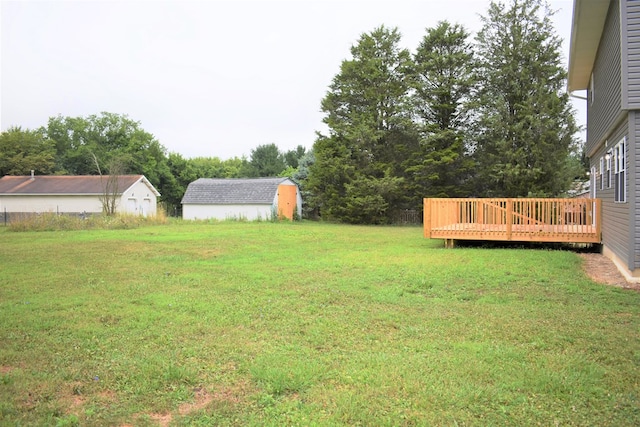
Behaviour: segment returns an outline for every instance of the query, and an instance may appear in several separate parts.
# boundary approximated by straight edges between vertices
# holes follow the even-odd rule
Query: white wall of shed
[[[272,214],[272,205],[252,205],[248,204],[236,205],[215,205],[193,204],[183,204],[183,219],[194,220],[215,219],[219,220],[236,219],[240,219],[252,221],[258,219],[267,220],[271,218]]]
[[[138,181],[138,182],[125,191],[120,198],[116,208],[117,212],[146,216],[154,216],[157,212],[157,198],[154,192],[142,181]]]
[[[0,211],[11,213],[43,213],[47,212],[58,213],[102,213],[102,205],[98,196],[67,196],[45,195],[13,195],[11,196],[0,196]]]

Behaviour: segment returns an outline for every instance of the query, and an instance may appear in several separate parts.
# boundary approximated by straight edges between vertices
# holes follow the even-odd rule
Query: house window
[[[600,190],[603,190],[604,188],[604,163],[605,159],[602,157],[600,158],[599,167],[599,182]]]
[[[622,203],[626,202],[626,136],[614,147],[613,154],[614,180],[615,193],[613,201]]]

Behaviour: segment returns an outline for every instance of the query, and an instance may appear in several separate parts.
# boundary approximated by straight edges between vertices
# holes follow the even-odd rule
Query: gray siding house
[[[183,218],[193,220],[214,219],[221,220],[234,219],[255,220],[259,219],[266,220],[270,219],[275,215],[292,219],[301,217],[302,201],[298,186],[292,181],[286,178],[225,179],[201,178],[189,184],[182,200],[183,210]]]
[[[614,261],[620,270],[629,277],[640,278],[640,175],[636,172],[640,161],[640,49],[640,2],[621,0],[574,0],[573,18],[569,64],[568,88],[570,92],[586,90],[587,116],[587,137],[585,150],[590,161],[591,173],[591,196],[602,199],[602,233],[603,253]]]

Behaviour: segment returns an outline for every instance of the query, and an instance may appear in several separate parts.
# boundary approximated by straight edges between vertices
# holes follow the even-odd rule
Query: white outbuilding
[[[0,179],[0,215],[9,216],[16,214],[25,214],[50,212],[63,214],[98,214],[103,212],[103,201],[105,197],[114,197],[116,213],[126,213],[147,216],[157,214],[157,198],[161,195],[143,175],[120,175],[111,181],[108,176],[32,176],[5,176]]]
[[[298,186],[290,178],[278,178],[228,179],[219,179],[201,178],[189,184],[182,200],[183,210],[183,218],[193,220],[213,219],[224,220],[230,219],[243,220],[267,220],[277,216],[292,219],[296,216],[300,217],[302,210],[302,200]]]

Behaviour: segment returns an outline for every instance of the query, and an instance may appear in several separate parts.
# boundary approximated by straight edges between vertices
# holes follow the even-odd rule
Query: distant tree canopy
[[[56,151],[54,141],[46,138],[41,131],[23,130],[19,127],[13,127],[0,134],[0,176],[9,175],[25,175],[33,171],[38,174],[49,174],[55,171],[55,161]]]
[[[201,177],[224,178],[286,176],[298,183],[303,195],[303,215],[351,223],[389,223],[404,209],[421,209],[423,197],[491,196],[496,197],[557,196],[568,190],[571,180],[584,177],[585,167],[575,136],[578,130],[565,88],[567,74],[561,62],[561,41],[550,24],[552,13],[546,0],[508,0],[508,4],[492,1],[483,20],[483,27],[473,41],[464,27],[444,21],[427,30],[414,53],[400,46],[401,34],[397,28],[380,27],[362,35],[351,48],[351,58],[343,61],[320,105],[329,133],[318,133],[311,151],[301,145],[284,153],[273,143],[259,145],[246,157],[221,160],[217,157],[185,158],[177,153],[168,153],[155,137],[125,115],[103,113],[86,117],[53,117],[39,130],[10,129],[0,134],[0,174],[27,174],[32,170],[40,174],[108,174],[112,164],[125,173],[144,174],[162,194],[161,199],[170,214],[178,213],[187,184]]]
[[[83,175],[108,174],[110,173],[143,174],[163,193],[166,188],[170,189],[177,186],[176,179],[171,172],[167,163],[166,150],[152,135],[141,128],[140,123],[130,119],[125,115],[104,112],[98,115],[91,115],[87,117],[65,117],[59,116],[50,118],[46,126],[39,130],[55,144],[55,174]],[[162,199],[174,203],[169,197]],[[110,170],[117,165],[117,171]]]
[[[283,174],[291,175],[297,170],[298,162],[307,153],[303,145],[282,154],[275,144],[260,145],[252,151],[250,160],[236,157],[226,160],[215,157],[204,157],[186,158],[177,153],[168,153],[165,147],[151,134],[142,129],[141,124],[124,115],[104,112],[86,117],[51,117],[46,125],[36,130],[24,130],[18,127],[13,127],[0,134],[0,176],[29,174],[32,169],[37,174],[79,175],[137,174],[144,174],[161,194],[161,200],[170,215],[180,212],[182,198],[189,183],[199,178],[233,178],[279,176]]]
[[[276,176],[286,168],[286,162],[285,157],[274,143],[261,145],[252,150],[249,162],[248,162],[245,175],[249,177],[261,177]]]

